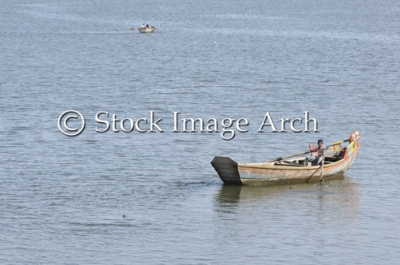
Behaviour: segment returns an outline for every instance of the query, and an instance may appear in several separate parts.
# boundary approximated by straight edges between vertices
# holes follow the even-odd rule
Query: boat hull
[[[142,33],[150,33],[154,32],[155,28],[153,27],[149,28],[151,27],[142,27],[144,28],[140,27],[142,28],[138,28],[139,32]]]
[[[217,172],[222,181],[226,184],[245,185],[285,184],[318,181],[321,179],[326,180],[342,177],[345,172],[351,167],[358,153],[359,147],[358,141],[354,141],[346,148],[346,152],[343,158],[335,162],[327,164],[323,166],[310,166],[277,164],[273,162],[265,163],[239,163],[228,157],[216,156],[211,162],[212,165]]]

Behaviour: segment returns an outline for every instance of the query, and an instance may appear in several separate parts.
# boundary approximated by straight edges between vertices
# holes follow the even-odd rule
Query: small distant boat
[[[155,31],[153,30],[157,29],[153,26],[145,26],[143,27],[144,26],[138,28],[138,29],[140,33],[151,33]]]
[[[305,157],[300,157],[296,159],[288,160],[283,159],[303,155],[310,152],[305,152],[298,154],[291,155],[274,160],[260,163],[239,163],[228,157],[217,156],[210,162],[217,172],[222,181],[226,184],[247,185],[282,184],[298,183],[318,180],[319,181],[340,177],[351,167],[357,155],[360,146],[359,142],[360,134],[356,129],[350,136],[348,140],[340,141],[332,144],[326,152],[322,165],[308,166],[304,166]],[[342,142],[349,142],[348,146],[342,147]]]

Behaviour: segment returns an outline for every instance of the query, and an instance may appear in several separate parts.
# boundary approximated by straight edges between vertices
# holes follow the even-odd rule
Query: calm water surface
[[[4,1],[0,13],[0,61],[0,149],[0,264],[379,264],[398,264],[400,183],[398,157],[400,116],[400,1],[212,1],[71,1]],[[215,155],[226,155],[243,162],[256,162],[307,150],[307,144],[322,138],[328,143],[346,138],[354,128],[361,131],[361,149],[355,163],[342,179],[324,183],[292,186],[244,187],[224,186],[209,163]],[[232,141],[222,140],[220,133],[173,133],[173,112],[180,112],[180,118],[249,119],[248,133],[238,133]],[[100,110],[120,118],[149,119],[152,110],[164,132],[131,133],[95,132],[96,127],[106,128],[94,120]],[[285,133],[257,132],[268,110],[279,129],[279,119],[303,117],[306,110],[318,121],[319,133]],[[61,113],[71,109],[80,111],[86,118],[86,130],[77,137],[66,137],[57,128],[57,119]],[[157,27],[155,34],[142,34],[129,29],[146,22]]]

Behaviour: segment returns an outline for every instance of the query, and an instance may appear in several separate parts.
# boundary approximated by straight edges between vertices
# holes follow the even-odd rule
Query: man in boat
[[[309,148],[312,155],[311,157],[306,157],[305,162],[305,166],[308,166],[308,163],[311,162],[313,166],[318,165],[321,163],[324,158],[326,149],[323,145],[323,140],[321,139],[319,140],[318,141],[318,145],[317,147],[313,147],[312,144],[309,144]]]

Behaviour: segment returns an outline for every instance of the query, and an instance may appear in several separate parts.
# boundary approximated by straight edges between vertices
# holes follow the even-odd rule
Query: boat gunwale
[[[299,164],[288,165],[282,164],[278,165],[269,163],[239,163],[238,161],[238,167],[249,168],[271,169],[275,169],[280,170],[284,169],[295,170],[304,170],[317,169],[321,167],[321,165],[311,166],[294,166]],[[344,158],[334,162],[327,164],[329,163],[324,163],[324,168],[328,168],[345,162],[348,159]]]

